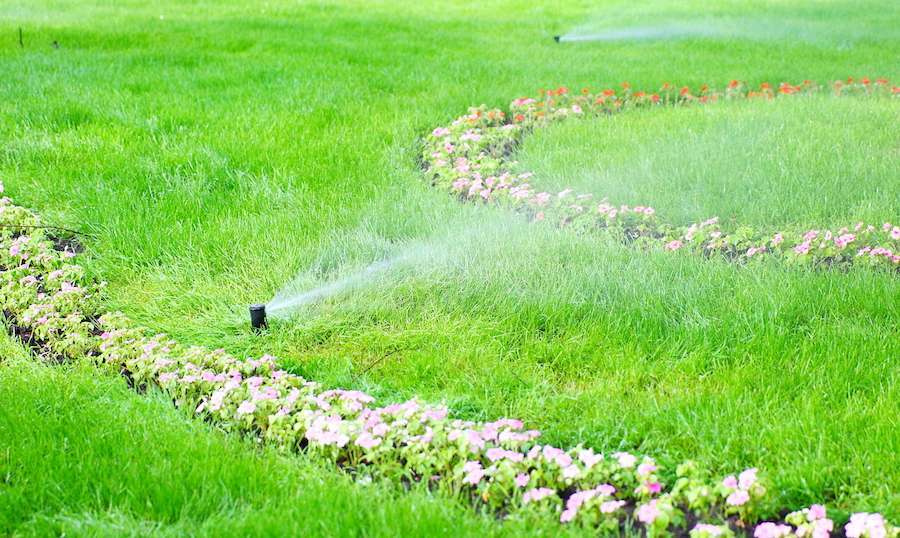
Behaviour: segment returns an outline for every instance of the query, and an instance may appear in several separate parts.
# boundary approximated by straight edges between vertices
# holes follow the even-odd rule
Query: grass
[[[416,137],[481,102],[498,105],[547,85],[608,87],[626,79],[638,88],[658,88],[665,80],[684,84],[816,80],[868,75],[900,79],[891,51],[900,46],[898,7],[891,2],[765,3],[654,3],[648,6],[520,3],[233,3],[90,4],[8,3],[1,5],[0,175],[15,200],[41,210],[50,221],[89,230],[87,269],[110,282],[110,302],[139,322],[189,342],[245,353],[273,352],[296,371],[330,385],[358,387],[390,400],[416,395],[446,402],[468,417],[518,416],[541,428],[552,442],[640,450],[671,463],[690,456],[721,472],[756,464],[779,487],[778,504],[796,506],[821,499],[840,509],[880,510],[900,518],[900,447],[895,404],[900,398],[897,278],[865,271],[812,273],[766,264],[749,269],[682,256],[649,255],[521,222],[496,210],[464,207],[424,184],[415,167]],[[82,450],[123,445],[105,456],[108,470],[125,461],[144,462],[124,476],[105,478],[98,491],[89,472],[30,472],[29,485],[54,504],[13,485],[11,493],[24,501],[0,515],[9,527],[42,535],[68,529],[65,517],[141,532],[145,521],[161,521],[177,534],[216,528],[237,512],[252,526],[255,515],[277,527],[331,521],[333,533],[418,532],[386,525],[453,523],[461,534],[484,532],[483,520],[463,518],[451,502],[358,487],[302,462],[259,454],[180,419],[160,402],[132,397],[115,381],[91,379],[87,372],[34,370],[35,384],[19,383],[4,369],[7,402],[57,398],[68,421],[53,422],[34,411],[26,429],[7,429],[10,446],[28,445],[34,435],[53,448],[69,429],[79,433]],[[684,219],[703,213],[740,216],[751,222],[799,223],[896,216],[897,189],[888,182],[897,159],[896,105],[822,99],[797,104],[751,104],[618,117],[592,125],[565,125],[536,136],[522,154],[553,182],[592,184]],[[609,12],[623,28],[695,15],[805,21],[801,40],[763,32],[756,38],[717,36],[556,44],[549,37],[598,20]],[[269,298],[287,282],[321,283],[411,245],[430,245],[430,252],[365,286],[308,308],[258,338],[247,332],[244,305]],[[140,442],[125,442],[146,416],[163,445],[186,447],[171,463],[186,471],[154,483],[153,453]],[[224,468],[190,448],[215,442],[252,486],[226,482],[203,500],[188,492]],[[328,487],[292,508],[297,484],[337,483],[333,510]],[[746,147],[774,130],[785,133],[772,148]],[[631,173],[636,162],[650,171],[619,183],[609,170]],[[57,451],[59,466],[78,466],[77,452]],[[365,499],[389,499],[354,515]],[[765,204],[740,202],[749,189]],[[142,480],[176,492],[154,494]],[[729,155],[748,173],[734,176]],[[15,40],[23,27],[24,50]],[[169,499],[157,507],[146,498]]]
[[[609,197],[614,203],[653,204],[668,221],[683,224],[701,221],[714,215],[773,230],[780,226],[849,226],[861,219],[878,225],[895,215],[900,203],[900,191],[893,186],[900,159],[893,125],[900,116],[900,104],[895,100],[836,99],[829,96],[770,102],[738,102],[723,106],[649,110],[592,122],[567,122],[528,138],[520,156],[520,167],[538,173],[543,187],[561,189],[568,187]]]
[[[436,498],[424,491],[401,492],[387,484],[357,485],[344,474],[309,461],[258,449],[239,439],[214,431],[177,411],[158,392],[145,398],[130,392],[118,379],[98,378],[89,364],[52,368],[34,364],[4,335],[0,344],[6,363],[0,370],[0,434],[6,442],[0,457],[0,533],[22,536],[66,535],[71,536],[271,536],[276,535],[357,536],[362,528],[368,536],[448,534],[506,535],[518,532],[513,524],[501,527],[447,499]]]

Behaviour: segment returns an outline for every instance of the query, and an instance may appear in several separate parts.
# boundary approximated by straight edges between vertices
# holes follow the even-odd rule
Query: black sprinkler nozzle
[[[251,327],[254,331],[258,332],[267,328],[267,324],[265,304],[254,304],[249,307]]]
[[[556,43],[559,43],[561,38],[560,34],[552,37]]]

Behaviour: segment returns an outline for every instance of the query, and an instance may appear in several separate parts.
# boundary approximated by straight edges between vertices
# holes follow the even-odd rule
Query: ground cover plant
[[[85,271],[109,281],[109,301],[138,322],[187,343],[221,346],[239,356],[275,353],[289,370],[332,387],[356,387],[389,402],[419,396],[473,420],[514,415],[543,430],[545,442],[653,454],[665,470],[690,456],[719,476],[754,465],[765,470],[778,506],[805,506],[825,500],[832,518],[843,520],[849,510],[883,511],[894,521],[898,513],[895,404],[898,398],[896,280],[875,271],[803,272],[762,261],[751,270],[660,252],[636,257],[631,249],[545,228],[536,230],[489,208],[467,207],[424,185],[416,162],[418,138],[457,116],[474,102],[499,107],[541,85],[616,89],[625,78],[636,88],[659,88],[666,80],[689,85],[835,79],[870,74],[900,81],[890,50],[897,49],[897,7],[887,2],[771,5],[605,5],[597,11],[582,6],[397,4],[390,6],[235,2],[215,5],[70,5],[56,12],[38,3],[2,5],[3,64],[0,172],[13,198],[40,211],[47,221],[87,231]],[[436,238],[451,261],[408,268],[379,282],[302,310],[296,318],[257,338],[245,330],[245,304],[268,298],[296,275],[314,285],[380,258],[409,241]],[[550,36],[596,18],[622,26],[699,15],[803,22],[805,32],[778,26],[756,37],[706,36],[555,45]],[[173,520],[115,494],[98,499],[85,491],[45,510],[32,501],[16,522],[69,511],[72,527],[111,506],[135,521],[152,520],[162,533]],[[857,199],[856,208],[836,204],[779,215],[778,225],[805,225],[846,207],[828,226],[838,228],[852,216],[868,221],[897,193],[887,184]],[[834,154],[850,154],[869,143],[861,127],[839,140],[827,118],[855,105],[825,100],[816,123],[831,127],[805,133],[811,147],[824,142]],[[773,107],[759,102],[715,109],[722,122],[772,120]],[[872,176],[897,162],[889,140],[871,150]],[[801,180],[800,170],[834,171],[833,162],[812,158],[785,166],[785,176]],[[640,135],[663,137],[635,115],[610,118]],[[64,434],[34,421],[45,447],[63,443]],[[827,181],[806,187],[839,202],[843,190]],[[458,230],[478,221],[491,229],[458,244]],[[337,512],[331,521],[348,529],[369,527]],[[126,390],[109,397],[115,409],[133,406]],[[624,143],[597,158],[626,158],[632,147]],[[37,472],[31,482],[45,485],[43,501],[56,485]],[[894,108],[862,111],[879,124]],[[60,482],[79,492],[88,479],[73,476]],[[13,430],[8,437],[13,456],[25,435]],[[5,499],[25,498],[22,487],[6,487]],[[243,467],[252,477],[267,471],[251,460]],[[178,487],[178,477],[159,476],[161,487]],[[201,434],[192,430],[175,434],[185,440]],[[198,509],[197,521],[215,511]],[[277,528],[273,514],[262,527]],[[25,48],[16,42],[21,25]]]

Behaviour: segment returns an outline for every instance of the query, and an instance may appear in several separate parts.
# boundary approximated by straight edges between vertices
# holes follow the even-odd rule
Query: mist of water
[[[682,15],[656,15],[652,16],[654,24],[634,24],[636,20],[652,18],[647,16],[623,18],[597,17],[560,36],[559,42],[667,40],[702,38],[738,39],[755,41],[785,40],[800,41],[822,45],[850,46],[853,42],[871,36],[872,31],[848,21],[841,27],[804,17],[788,15],[782,17],[762,16],[714,16],[686,17]],[[885,37],[898,35],[897,29],[879,28],[876,34]]]
[[[457,221],[442,224],[429,235],[397,244],[390,243],[368,230],[348,234],[352,239],[343,239],[331,249],[326,249],[320,260],[303,270],[279,290],[266,305],[266,311],[272,318],[287,318],[304,308],[350,292],[397,282],[405,275],[413,274],[420,278],[434,271],[443,272],[452,267],[463,272],[474,270],[472,262],[475,257],[487,255],[495,249],[502,248],[513,237],[531,237],[530,225],[516,215],[475,211],[471,214],[459,216]],[[361,244],[377,253],[375,260],[361,267],[358,263],[352,268],[340,270],[327,279],[317,275],[323,266],[331,266],[333,257],[341,258],[344,250],[358,250]]]
[[[629,27],[603,30],[593,30],[583,29],[570,32],[560,36],[559,42],[602,41],[646,40],[661,39],[672,39],[692,37],[718,37],[730,35],[726,29],[685,23],[671,23],[662,25],[648,26],[633,26]]]
[[[405,256],[398,257],[374,262],[360,270],[307,291],[297,292],[290,287],[282,288],[266,306],[267,313],[274,317],[283,317],[300,307],[316,302],[371,282],[380,275],[387,272],[403,260]]]

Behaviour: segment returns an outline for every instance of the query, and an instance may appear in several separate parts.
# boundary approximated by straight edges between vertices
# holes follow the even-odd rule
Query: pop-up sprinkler
[[[552,37],[556,43],[559,43],[561,38],[560,34]]]
[[[251,328],[256,332],[260,332],[262,330],[267,328],[267,324],[265,304],[254,304],[249,306]]]

